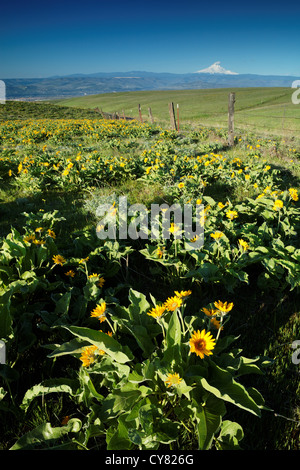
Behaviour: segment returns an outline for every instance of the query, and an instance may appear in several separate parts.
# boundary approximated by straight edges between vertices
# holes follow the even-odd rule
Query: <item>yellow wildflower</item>
[[[201,332],[199,330],[194,332],[189,342],[190,346],[190,352],[194,353],[202,359],[203,359],[206,354],[208,356],[213,354],[212,351],[214,349],[215,345],[215,340],[212,335],[208,331],[207,334],[204,328]]]
[[[226,216],[231,220],[233,220],[233,219],[238,217],[238,215],[237,211],[233,210],[230,210],[226,212]]]
[[[299,199],[297,189],[293,188],[290,188],[289,191],[290,196],[293,201],[297,201]]]
[[[166,309],[167,308],[163,305],[159,306],[158,304],[157,306],[153,308],[148,312],[147,313],[148,315],[153,317],[156,318],[160,318],[164,313]]]
[[[274,211],[279,211],[283,206],[283,201],[279,200],[275,200],[273,208]]]
[[[232,310],[234,304],[232,303],[224,302],[224,303],[219,300],[219,301],[214,302],[216,309],[223,314],[225,314]]]
[[[75,276],[75,272],[73,270],[69,270],[69,271],[65,273],[66,276],[73,277]]]
[[[98,318],[101,323],[104,322],[106,318],[105,314],[106,306],[106,302],[104,302],[102,303],[97,305],[95,309],[91,312],[91,317],[95,317]]]
[[[249,244],[245,241],[241,239],[239,239],[238,242],[239,242],[239,246],[244,250],[242,251],[247,251],[249,248]]]
[[[222,233],[224,232],[216,232],[209,235],[216,240],[220,239],[224,234]]]
[[[175,309],[180,307],[182,304],[182,300],[181,298],[177,296],[172,296],[174,297],[169,297],[165,302],[164,304],[166,309],[170,311],[174,311]]]
[[[168,387],[170,387],[174,385],[178,385],[182,380],[177,372],[173,374],[169,373],[165,382],[166,383]]]
[[[56,238],[56,236],[55,232],[50,229],[48,229],[47,232],[50,237],[54,239]]]
[[[54,264],[58,264],[62,266],[63,266],[64,263],[66,263],[66,261],[64,257],[60,255],[54,255],[52,259],[53,259],[54,263]]]
[[[175,293],[177,297],[182,298],[188,297],[188,296],[192,294],[192,291],[190,290],[186,290],[188,291],[174,291],[174,293]]]
[[[92,364],[96,360],[97,356],[98,347],[93,345],[94,346],[89,346],[85,348],[83,350],[80,358],[82,362],[84,367],[86,367]]]

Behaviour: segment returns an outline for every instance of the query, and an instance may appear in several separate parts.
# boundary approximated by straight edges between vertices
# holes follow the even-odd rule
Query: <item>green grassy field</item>
[[[109,389],[116,395],[124,387],[138,387],[142,372],[148,374],[142,402],[149,423],[159,408],[176,422],[185,423],[178,437],[174,439],[174,427],[170,427],[171,444],[162,445],[163,449],[197,449],[196,429],[177,395],[165,390],[163,381],[153,375],[140,352],[139,346],[152,348],[142,330],[146,325],[160,345],[161,334],[157,334],[155,320],[138,310],[145,303],[140,296],[131,312],[142,338],[138,345],[128,331],[136,326],[126,314],[129,288],[133,288],[150,299],[150,294],[161,301],[175,289],[192,289],[186,314],[200,318],[200,309],[214,300],[225,299],[234,303],[229,322],[225,324],[224,339],[230,334],[238,337],[233,350],[216,358],[221,368],[228,361],[230,371],[241,365],[234,355],[241,348],[247,358],[268,356],[275,362],[261,374],[237,375],[236,381],[260,391],[271,411],[263,410],[260,418],[235,405],[235,396],[229,386],[230,400],[225,418],[241,424],[244,431],[241,448],[247,450],[299,450],[299,365],[292,363],[292,341],[300,339],[299,268],[299,200],[290,200],[288,189],[293,188],[300,192],[300,148],[293,133],[287,140],[277,120],[270,121],[269,114],[281,116],[282,109],[299,114],[298,107],[289,103],[292,91],[285,89],[236,90],[237,117],[243,113],[261,113],[259,119],[268,126],[277,124],[277,135],[267,134],[262,140],[259,126],[238,131],[234,148],[227,147],[226,116],[228,90],[203,90],[199,91],[124,93],[65,100],[58,106],[53,103],[8,103],[0,108],[0,213],[1,217],[0,238],[1,247],[0,280],[0,337],[8,341],[8,367],[0,366],[0,449],[8,449],[17,444],[26,448],[106,449],[118,449],[118,445],[133,448],[145,438],[140,428],[138,437],[119,427],[120,422],[133,433],[133,421],[111,416],[100,423],[102,401]],[[117,247],[106,246],[94,235],[97,222],[95,207],[111,195],[128,195],[130,204],[181,201],[203,197],[208,210],[204,251],[207,262],[219,269],[210,277],[200,258],[188,258],[171,244],[165,246],[167,258],[159,259],[143,240],[126,240]],[[129,345],[136,355],[134,364],[143,364],[144,369],[135,368],[131,384],[126,381],[123,363],[115,370],[104,356],[107,378],[100,381],[101,361],[87,369],[81,367],[78,352],[70,347],[69,354],[47,357],[53,348],[76,343],[64,327],[92,326],[88,315],[95,301],[103,297],[112,310],[116,308],[123,324],[113,317],[118,339]],[[105,121],[89,110],[97,106],[107,112],[124,111],[127,115],[138,117],[137,104],[141,104],[144,118],[150,105],[155,119],[166,126],[140,126],[138,122]],[[179,103],[184,132],[166,132],[169,126],[168,101]],[[101,272],[105,279],[104,290],[98,290],[88,275]],[[63,266],[52,264],[52,254],[61,253],[69,262]],[[250,243],[250,252],[242,253],[236,242],[242,237]],[[222,230],[226,235],[225,242],[213,241],[210,234]],[[230,221],[225,214],[227,205],[238,212],[238,218]],[[53,393],[48,394],[37,385],[50,379]],[[277,196],[284,201],[283,213],[272,209]],[[224,116],[224,129],[215,114],[217,103]],[[226,447],[230,443],[216,435],[213,444]],[[84,388],[69,391],[78,375]],[[219,409],[221,400],[214,397],[210,417],[214,418],[214,408]],[[73,427],[61,424],[65,417],[74,418]],[[156,347],[151,357],[157,365],[160,350]],[[77,272],[74,278],[66,276],[67,266]],[[56,238],[47,235],[47,229],[55,230]],[[172,343],[174,332],[169,329],[168,340]],[[85,266],[78,261],[90,257]],[[248,367],[257,372],[251,361]],[[49,422],[52,429],[42,427]],[[186,396],[181,396],[187,406]]]
[[[240,130],[253,131],[257,134],[264,134],[281,135],[289,137],[298,137],[300,129],[300,105],[292,104],[292,94],[294,90],[290,88],[238,88],[236,89],[221,89],[174,91],[155,91],[112,93],[95,95],[63,100],[56,103],[66,106],[90,109],[97,107],[108,113],[119,112],[138,119],[138,104],[141,105],[143,119],[149,120],[148,110],[150,106],[155,121],[164,123],[166,125],[170,122],[169,118],[168,103],[173,102],[175,106],[179,104],[180,122],[184,123],[223,127],[227,127],[228,93],[233,91],[236,95],[235,112],[235,129]]]

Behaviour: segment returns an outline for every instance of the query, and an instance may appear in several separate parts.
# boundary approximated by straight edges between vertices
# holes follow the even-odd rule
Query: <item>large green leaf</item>
[[[14,334],[12,324],[13,326],[13,320],[11,314],[10,308],[11,304],[11,295],[12,295],[10,291],[7,291],[0,299],[0,339],[7,340],[8,338],[12,338]]]
[[[240,450],[241,448],[238,442],[243,439],[244,435],[243,429],[238,423],[227,420],[222,423],[220,433],[217,440],[217,448],[223,450]]]
[[[169,321],[168,328],[166,333],[165,350],[163,359],[166,363],[170,364],[170,369],[176,364],[181,364],[182,360],[181,349],[181,339],[182,333],[180,321],[178,316],[177,309],[173,312]]]
[[[20,438],[9,450],[28,450],[37,448],[42,449],[54,448],[57,441],[61,441],[62,438],[70,432],[75,433],[79,432],[81,427],[81,420],[73,418],[68,423],[66,426],[56,427],[52,427],[50,423],[44,423],[40,425],[33,430],[27,433]],[[76,449],[75,445],[73,448]],[[70,446],[70,443],[67,444]]]
[[[206,450],[210,449],[215,435],[220,427],[222,419],[226,412],[226,408],[222,400],[217,399],[216,397],[210,394],[201,397],[197,396],[200,390],[195,390],[194,397],[191,404],[194,411],[194,418],[196,418],[198,435],[198,446],[199,450]]]
[[[120,363],[125,363],[131,361],[134,357],[130,350],[126,346],[122,346],[119,342],[105,333],[88,328],[84,327],[70,326],[62,326],[65,328],[71,332],[71,333],[85,341],[87,341],[92,344],[103,350],[116,361]]]
[[[34,386],[26,392],[21,404],[21,408],[25,411],[27,410],[31,402],[37,397],[52,393],[67,393],[70,395],[74,395],[78,389],[79,385],[78,381],[65,378],[61,378],[57,379],[52,379],[46,380],[40,384]]]
[[[261,417],[261,412],[260,407],[250,395],[244,386],[233,379],[231,373],[219,367],[211,361],[210,367],[211,371],[210,377],[206,380],[205,378],[201,378],[201,383],[204,389],[216,396],[218,398],[231,403],[241,408],[246,410],[255,415]]]
[[[218,429],[221,423],[221,415],[211,413],[207,410],[205,406],[200,406],[202,407],[198,407],[196,417],[197,415],[198,445],[199,450],[207,450],[211,448],[212,441],[215,433]]]
[[[135,404],[141,397],[141,391],[135,387],[129,388],[131,387],[127,386],[121,389],[117,389],[108,394],[108,395],[103,402],[99,415],[100,419],[105,421],[113,418],[117,416],[121,413],[131,410]]]
[[[145,296],[145,295],[139,292],[132,289],[130,289],[128,299],[129,297],[130,304],[128,308],[128,311],[130,315],[131,320],[135,321],[139,325],[142,321],[141,315],[145,315],[150,308],[150,305]],[[147,319],[147,316],[143,318]]]
[[[81,352],[83,348],[90,345],[90,341],[85,341],[79,338],[73,338],[73,339],[69,341],[64,343],[53,350],[47,357],[51,358],[59,356],[73,354],[77,354]]]
[[[128,436],[128,430],[126,425],[123,421],[127,416],[123,416],[119,418],[117,430],[113,425],[107,434],[106,433],[107,450],[129,450],[133,448],[133,445]]]

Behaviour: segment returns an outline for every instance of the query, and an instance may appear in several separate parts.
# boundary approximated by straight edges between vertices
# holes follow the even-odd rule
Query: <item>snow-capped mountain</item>
[[[220,61],[217,61],[207,68],[200,70],[194,73],[200,73],[219,74],[234,75],[238,75],[238,73],[227,70],[220,65]]]

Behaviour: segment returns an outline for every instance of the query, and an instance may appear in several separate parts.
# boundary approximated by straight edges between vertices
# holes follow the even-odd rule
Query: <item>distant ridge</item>
[[[127,72],[102,72],[90,74],[77,74],[66,76],[58,76],[46,78],[15,79],[13,78],[4,80],[6,87],[6,99],[11,100],[44,100],[76,97],[106,93],[159,90],[176,90],[199,89],[228,88],[271,87],[291,87],[294,80],[300,79],[300,77],[248,74],[240,74],[224,69],[218,61],[207,68],[193,73],[180,74],[160,72],[131,71]]]

